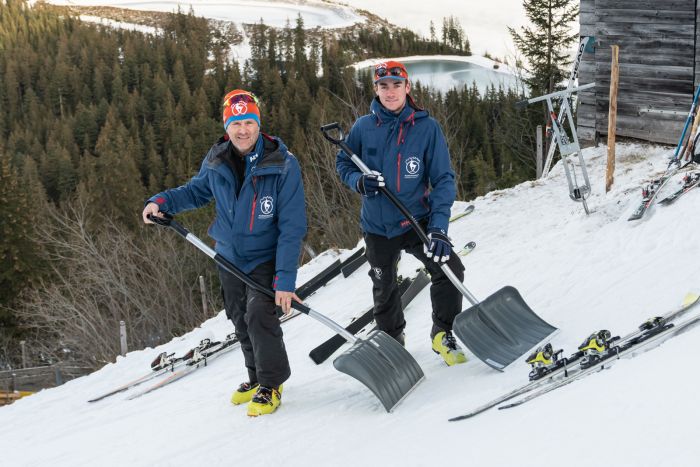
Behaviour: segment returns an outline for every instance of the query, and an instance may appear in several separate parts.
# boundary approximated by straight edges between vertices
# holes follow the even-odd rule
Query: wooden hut
[[[700,58],[700,44],[696,45],[698,35],[697,22],[700,3],[695,0],[581,0],[580,29],[581,36],[594,36],[596,43],[595,54],[585,54],[579,70],[579,83],[584,84],[596,81],[596,87],[581,93],[578,111],[578,135],[583,145],[591,145],[598,137],[607,135],[611,60],[611,44],[620,46],[619,64],[620,74],[618,99],[617,135],[655,142],[673,144],[677,143],[692,100],[694,87],[699,82],[696,64]]]

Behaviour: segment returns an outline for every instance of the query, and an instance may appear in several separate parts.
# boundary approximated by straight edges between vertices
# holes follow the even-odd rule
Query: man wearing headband
[[[248,415],[253,416],[271,413],[280,405],[282,384],[291,374],[276,305],[286,314],[291,312],[291,300],[301,300],[294,294],[298,261],[306,228],[305,199],[299,163],[279,138],[266,135],[260,131],[261,121],[257,98],[247,91],[233,90],[226,95],[223,102],[223,121],[225,134],[208,152],[197,175],[184,185],[155,195],[148,200],[142,215],[145,223],[151,223],[147,215],[172,214],[203,206],[215,199],[216,216],[207,233],[216,241],[216,251],[237,266],[254,280],[275,290],[275,300],[250,288],[230,273],[219,268],[219,274],[227,317],[232,321],[243,352],[248,378],[232,395],[232,404],[248,403]]]
[[[371,114],[360,117],[349,132],[346,142],[371,170],[372,174],[363,174],[346,153],[340,150],[336,160],[337,171],[344,183],[362,195],[361,225],[366,245],[366,256],[371,267],[369,274],[373,282],[374,316],[379,328],[404,345],[406,324],[402,310],[397,280],[397,267],[401,251],[405,250],[423,263],[431,275],[432,327],[431,333],[432,349],[450,365],[466,362],[466,358],[451,332],[454,319],[461,311],[462,296],[439,267],[446,262],[461,282],[464,275],[464,268],[447,235],[451,207],[456,197],[455,174],[451,167],[449,152],[441,127],[425,110],[418,107],[410,95],[411,84],[405,66],[396,60],[376,64],[374,71],[374,88],[376,95],[370,106]],[[383,186],[390,190],[407,208],[427,233],[430,240],[429,246],[425,246],[402,214],[379,190]]]

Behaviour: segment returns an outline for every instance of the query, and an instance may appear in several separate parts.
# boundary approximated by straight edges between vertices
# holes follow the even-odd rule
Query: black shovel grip
[[[221,255],[217,253],[212,257],[217,264],[253,289],[274,299],[276,295],[274,291],[263,286],[252,279],[236,266]],[[163,217],[148,215],[149,220],[160,226],[168,227],[172,229],[184,238],[202,250],[201,241],[195,237],[181,224],[174,220],[173,216],[167,213],[163,213]],[[307,306],[292,299],[291,304],[292,308],[308,315],[312,309]]]
[[[339,144],[344,141],[344,133],[338,122],[335,122],[321,126],[321,130],[325,138],[329,141],[334,144]],[[335,130],[339,134],[335,139],[330,132]]]
[[[171,228],[184,238],[186,238],[189,232],[186,228],[174,220],[173,216],[166,212],[161,211],[162,217],[157,216],[149,214],[148,219],[158,225]]]

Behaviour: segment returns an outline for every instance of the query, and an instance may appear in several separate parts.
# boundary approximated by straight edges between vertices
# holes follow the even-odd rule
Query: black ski
[[[636,209],[628,219],[628,221],[638,220],[642,218],[654,202],[659,192],[671,178],[671,177],[675,172],[665,175],[658,179],[653,180],[646,186],[642,190],[642,200]]]
[[[296,290],[296,293],[303,301],[319,289],[324,286],[341,272],[342,262],[338,259],[318,274],[306,282]]]
[[[399,285],[399,291],[401,294],[401,301],[403,310],[431,280],[429,278],[422,269],[414,279],[406,278]],[[309,356],[316,364],[320,364],[326,360],[347,341],[341,336],[336,334],[309,352]],[[374,321],[373,310],[373,306],[367,309],[358,317],[351,322],[345,329],[352,334],[356,334],[360,332]]]
[[[341,270],[344,278],[348,277],[367,261],[367,258],[365,254],[365,248],[363,247],[356,252],[350,257],[344,261]]]
[[[695,188],[700,184],[700,172],[692,172],[685,175],[683,179],[683,183],[681,187],[676,191],[670,195],[660,200],[658,204],[665,205],[669,205],[675,202],[679,198],[683,195]]]
[[[343,261],[337,260],[311,279],[305,283],[296,290],[296,294],[303,300],[309,297],[319,289],[327,284],[331,280],[343,272],[344,277],[347,277],[352,271],[347,273],[342,270],[349,267],[351,264],[364,258],[365,247],[361,247],[349,257]],[[363,263],[359,263],[356,267],[358,267]]]

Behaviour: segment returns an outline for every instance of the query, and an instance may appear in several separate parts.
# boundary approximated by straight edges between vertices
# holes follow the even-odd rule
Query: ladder
[[[553,136],[545,162],[541,177],[545,178],[550,170],[555,150],[558,147],[563,162],[569,188],[569,195],[572,200],[582,203],[586,214],[590,213],[586,200],[590,194],[591,188],[580,146],[578,141],[576,129],[572,113],[572,106],[575,99],[574,93],[594,87],[596,83],[590,83],[582,86],[574,87],[582,57],[584,52],[592,50],[593,36],[583,36],[580,41],[576,58],[574,62],[567,86],[564,90],[529,99],[523,103],[530,104],[546,100],[550,119],[551,129]],[[564,127],[567,123],[573,137],[570,139]],[[555,110],[554,99],[558,99],[558,115]],[[578,171],[574,159],[574,155],[578,155]]]

